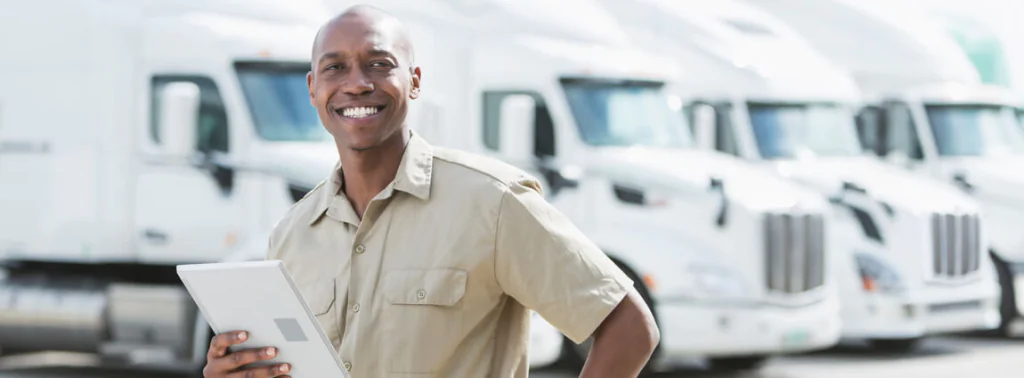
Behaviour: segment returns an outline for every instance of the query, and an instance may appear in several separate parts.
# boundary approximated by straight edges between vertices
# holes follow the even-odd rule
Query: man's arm
[[[606,318],[595,333],[592,348],[580,375],[581,378],[625,377],[637,377],[650,358],[660,339],[660,334],[651,311],[634,287]]]
[[[634,287],[634,282],[594,243],[566,217],[545,201],[533,181],[527,180],[511,184],[502,201],[496,226],[495,259],[495,278],[506,293],[523,305],[535,311],[574,342],[580,343],[593,336],[595,342],[584,371],[584,377],[636,377],[651,355],[660,338],[650,310]]]

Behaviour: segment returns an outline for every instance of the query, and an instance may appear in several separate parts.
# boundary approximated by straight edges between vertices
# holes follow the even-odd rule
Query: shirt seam
[[[455,159],[450,159],[435,153],[433,156],[434,159],[440,160],[446,163],[452,164],[477,173],[485,176],[497,182],[502,184],[507,188],[510,182],[513,182],[518,180],[522,177],[520,176],[513,179],[508,179],[474,166]],[[514,169],[518,168],[512,167]]]
[[[502,195],[499,203],[498,212],[495,223],[494,244],[492,249],[494,253],[492,267],[494,274],[495,282],[502,291],[503,293],[505,290],[501,283],[501,281],[498,277],[498,266],[499,254],[498,250],[499,240],[499,235],[501,228],[501,223],[505,200],[510,192],[510,187],[506,184],[503,183]]]

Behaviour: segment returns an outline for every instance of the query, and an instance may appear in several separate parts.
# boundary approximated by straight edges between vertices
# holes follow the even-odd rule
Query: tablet
[[[244,342],[232,347],[231,351],[272,346],[278,348],[278,355],[273,359],[258,364],[290,363],[291,371],[287,374],[294,378],[350,377],[330,340],[323,331],[280,260],[179,265],[176,272],[214,332],[218,334],[235,330],[249,331],[249,338]]]

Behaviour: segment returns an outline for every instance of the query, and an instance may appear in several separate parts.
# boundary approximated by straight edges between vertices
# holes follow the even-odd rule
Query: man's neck
[[[343,190],[350,203],[361,220],[370,201],[390,184],[395,178],[404,153],[405,146],[410,136],[408,131],[403,129],[380,145],[369,150],[357,151],[346,147],[338,146],[339,155],[342,167],[343,183]]]

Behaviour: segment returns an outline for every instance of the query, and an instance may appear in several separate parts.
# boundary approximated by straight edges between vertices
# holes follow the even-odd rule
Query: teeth
[[[374,114],[378,111],[376,107],[356,107],[354,108],[344,108],[342,111],[343,116],[347,117],[356,118],[362,118]]]

